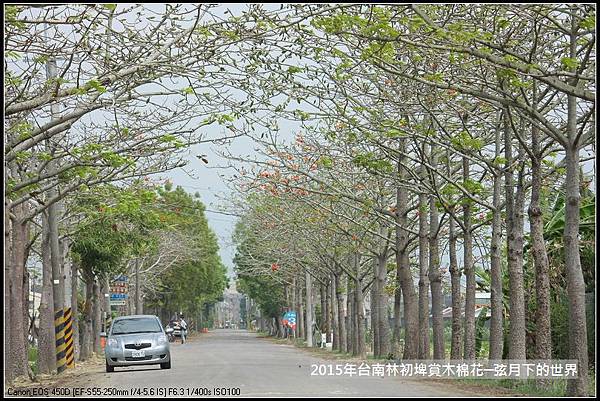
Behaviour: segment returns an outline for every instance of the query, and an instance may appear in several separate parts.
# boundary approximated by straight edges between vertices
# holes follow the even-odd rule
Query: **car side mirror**
[[[101,337],[105,338],[108,337],[107,333],[105,332],[101,332],[100,334],[100,338]]]
[[[174,329],[170,327],[166,329],[166,333],[171,333],[175,330]]]

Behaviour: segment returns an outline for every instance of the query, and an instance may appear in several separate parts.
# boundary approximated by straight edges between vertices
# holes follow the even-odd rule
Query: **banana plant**
[[[551,210],[547,211],[546,222],[544,229],[544,237],[546,244],[551,269],[550,274],[551,286],[555,289],[565,288],[566,284],[564,274],[564,244],[563,239],[565,223],[565,199],[563,193],[559,193]],[[582,260],[582,266],[586,287],[593,287],[594,283],[594,270],[595,266],[594,261],[595,237],[595,196],[589,189],[582,192],[582,197],[580,205],[580,224],[579,228],[580,236],[580,245]],[[528,237],[523,252],[527,255],[531,245],[530,239]]]

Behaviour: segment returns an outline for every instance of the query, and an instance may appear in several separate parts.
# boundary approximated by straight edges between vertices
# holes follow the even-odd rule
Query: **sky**
[[[180,186],[189,193],[193,194],[199,192],[201,200],[207,208],[205,215],[211,228],[218,237],[221,260],[228,269],[229,275],[233,277],[233,258],[235,254],[235,247],[232,243],[231,237],[237,220],[236,216],[222,214],[217,212],[230,205],[228,201],[233,195],[223,178],[229,177],[236,172],[226,166],[231,164],[241,166],[239,163],[231,161],[217,154],[222,145],[204,144],[190,146],[187,159],[191,163],[184,169],[190,172],[180,169],[175,169],[157,176],[171,180],[174,187]],[[250,154],[256,146],[250,137],[240,137],[232,140],[227,146],[227,150],[233,155],[242,156]],[[290,121],[280,120],[279,125],[281,136],[291,138],[298,129],[298,124]],[[201,162],[195,156],[200,154],[206,155],[209,163],[205,164]],[[210,125],[206,130],[215,130]]]
[[[174,186],[180,186],[189,193],[193,194],[198,191],[201,200],[207,208],[206,216],[210,226],[217,236],[219,243],[221,260],[228,269],[229,273],[233,273],[233,264],[232,260],[236,249],[231,243],[231,238],[237,217],[216,213],[209,210],[219,210],[223,205],[223,199],[228,198],[231,194],[225,183],[221,178],[221,174],[228,175],[229,171],[213,166],[224,165],[226,161],[215,152],[217,145],[197,145],[190,148],[189,156],[190,164],[196,177],[192,177],[181,169],[177,169],[161,175],[161,177],[170,178]],[[240,137],[240,140],[234,140],[228,148],[234,153],[242,152],[247,146],[248,139]],[[195,158],[195,154],[206,154],[209,161],[208,166]]]

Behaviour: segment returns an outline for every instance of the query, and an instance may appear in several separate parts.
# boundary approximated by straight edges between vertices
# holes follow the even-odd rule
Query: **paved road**
[[[483,395],[441,383],[421,382],[388,376],[381,377],[311,376],[311,364],[335,364],[339,361],[321,359],[290,345],[277,344],[266,339],[257,338],[256,334],[241,330],[217,330],[184,344],[173,344],[171,348],[173,364],[171,370],[162,370],[157,366],[116,368],[114,373],[92,373],[90,386],[109,387],[118,389],[145,388],[203,388],[212,389],[216,387],[239,388],[241,396],[260,396],[267,397],[290,396],[386,396],[394,397],[423,396],[476,396]]]

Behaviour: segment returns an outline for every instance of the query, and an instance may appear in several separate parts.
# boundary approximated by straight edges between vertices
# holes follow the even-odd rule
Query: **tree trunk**
[[[396,236],[396,260],[402,293],[404,300],[404,359],[414,360],[418,358],[419,331],[418,308],[417,295],[414,286],[412,274],[410,267],[408,251],[408,232],[402,228],[407,227],[408,199],[408,194],[406,189],[398,185],[397,192],[396,206],[398,213],[395,230]],[[398,180],[403,181],[406,175],[403,165],[405,157],[403,155],[406,149],[406,139],[401,139],[399,148],[400,156],[398,162]]]
[[[39,310],[39,318],[38,359],[38,372],[42,374],[48,374],[56,369],[56,349],[55,342],[54,311],[52,273],[52,267],[50,255],[50,240],[47,213],[42,213],[42,240],[41,244],[42,262],[42,287],[41,300]]]
[[[6,380],[10,381],[20,376],[28,376],[28,350],[26,338],[22,333],[27,332],[27,323],[24,319],[28,309],[23,310],[24,305],[23,297],[26,257],[26,250],[29,239],[29,225],[21,219],[26,215],[26,202],[12,208],[13,216],[10,217],[11,241],[10,246],[11,254],[7,264],[10,265],[8,279],[9,308],[7,316],[8,340],[8,350],[5,350],[5,364]]]
[[[292,309],[294,306],[294,302],[295,302],[293,298],[290,294],[289,286],[288,284],[284,284],[283,287],[285,303],[285,307],[289,309]]]
[[[354,298],[352,290],[352,284],[351,279],[348,275],[346,278],[346,302],[347,306],[346,317],[346,330],[347,328],[346,337],[346,352],[355,355],[356,350],[355,348],[356,344],[354,336],[354,306],[353,304]]]
[[[4,214],[5,218],[4,223],[4,230],[5,234],[4,245],[4,258],[5,262],[4,271],[5,288],[4,295],[4,315],[5,319],[4,324],[4,366],[8,368],[10,362],[9,355],[12,355],[10,336],[10,329],[11,323],[10,316],[12,277],[15,267],[12,255],[12,238],[11,234],[12,230],[12,223],[10,217],[9,207],[7,198],[5,198],[5,207]],[[5,369],[5,386],[7,381],[10,381],[15,377]],[[5,169],[5,179],[6,181],[7,172]]]
[[[360,267],[359,261],[357,261],[356,269],[357,271],[357,277],[355,281],[355,310],[356,354],[362,359],[366,359],[365,329],[364,297],[363,296],[362,285],[361,281],[358,277],[358,271]]]
[[[544,237],[544,224],[540,200],[540,193],[542,186],[542,171],[541,162],[543,155],[540,150],[539,135],[539,128],[534,125],[531,129],[532,138],[531,151],[533,156],[531,160],[531,198],[528,210],[530,227],[531,249],[535,271],[536,300],[535,323],[535,359],[544,360],[552,359],[552,346],[550,318],[550,294],[549,271],[549,262]],[[537,382],[543,386],[550,384],[546,379]],[[533,95],[534,103],[537,96],[535,85]]]
[[[464,231],[463,235],[464,239],[463,247],[464,255],[464,271],[466,278],[465,309],[464,330],[464,360],[475,360],[475,297],[476,287],[474,266],[473,257],[473,247],[471,227],[471,222],[472,216],[470,200],[466,199],[463,202],[463,217]],[[463,160],[463,178],[465,181],[469,179],[469,160],[465,157]]]
[[[22,304],[23,320],[26,327],[22,334],[23,340],[26,345],[27,349],[29,348],[29,335],[31,324],[34,323],[33,319],[30,323],[29,314],[29,290],[30,292],[29,284],[30,276],[29,272],[26,267],[24,271],[22,298],[21,296]],[[33,376],[33,372],[30,367],[28,361],[28,374],[31,379]],[[25,264],[28,257],[28,248],[27,248],[25,260]],[[33,336],[33,329],[31,332]]]
[[[430,198],[430,215],[429,260],[429,275],[431,290],[432,328],[433,346],[433,360],[440,360],[445,358],[444,335],[443,306],[443,302],[442,279],[440,269],[440,261],[438,237],[439,221],[438,210],[435,203],[435,199],[432,195]],[[435,166],[435,158],[433,163]]]
[[[351,299],[352,311],[351,315],[352,335],[352,355],[354,356],[358,355],[359,351],[359,329],[358,315],[357,300],[356,287],[354,287],[349,295]]]
[[[427,194],[421,191],[418,196],[419,238],[419,298],[419,351],[418,353],[419,359],[430,359],[429,319],[429,288],[428,265],[428,243],[427,200]],[[420,168],[421,179],[426,181],[426,167],[422,164]]]
[[[340,317],[338,305],[339,304],[337,291],[339,282],[338,276],[334,273],[330,282],[330,290],[331,294],[330,298],[331,302],[332,324],[332,350],[336,350],[341,351],[340,344]]]
[[[578,379],[568,380],[568,396],[588,396],[588,349],[585,300],[585,284],[582,272],[579,250],[579,210],[580,204],[579,171],[579,148],[567,150],[566,161],[567,165],[566,188],[566,216],[564,234],[566,275],[567,279],[567,292],[569,299],[569,358],[578,360]]]
[[[514,263],[514,273],[513,282],[511,282],[511,293],[515,291],[515,306],[519,306],[513,310],[511,305],[511,316],[510,320],[514,325],[514,335],[511,339],[511,344],[509,348],[509,354],[514,359],[526,359],[526,319],[524,281],[523,263],[524,231],[523,225],[524,221],[524,203],[525,199],[524,176],[523,165],[519,172],[515,198],[515,216],[514,220],[515,224],[513,231],[514,241],[512,252]],[[510,354],[511,347],[514,351]]]
[[[83,317],[81,332],[81,345],[80,360],[85,361],[91,357],[93,350],[93,307],[94,287],[93,289],[94,278],[91,272],[85,270],[83,271],[85,282],[85,304],[82,319]]]
[[[388,304],[388,297],[385,292],[386,279],[387,275],[387,248],[384,253],[379,256],[377,260],[377,276],[375,281],[378,283],[377,288],[378,293],[377,300],[377,325],[376,325],[378,333],[379,355],[381,357],[387,358],[391,350],[390,326],[389,324],[387,304]]]
[[[92,326],[92,336],[93,352],[97,354],[101,354],[102,350],[100,342],[101,322],[101,315],[102,307],[99,278],[96,278],[93,282],[92,291],[93,295],[92,310],[93,317]]]
[[[299,339],[300,335],[300,324],[298,324],[300,320],[300,311],[298,291],[298,286],[296,278],[292,279],[291,295],[293,302],[291,306],[291,310],[295,310],[297,318],[297,323],[293,331],[294,337]]]
[[[568,120],[567,124],[568,144],[566,151],[566,171],[565,194],[566,198],[564,238],[567,291],[569,299],[569,357],[578,361],[578,379],[568,380],[567,389],[567,395],[583,397],[588,395],[588,345],[586,320],[585,287],[581,264],[579,246],[580,194],[579,169],[579,138],[577,134],[577,98],[571,94],[568,98]],[[575,17],[571,17],[570,46],[570,57],[577,58],[577,33],[579,21]],[[571,5],[571,12],[575,15],[576,11],[575,6]],[[578,83],[574,77],[571,83]]]
[[[335,276],[335,285],[337,302],[338,320],[339,326],[338,330],[339,334],[339,348],[340,352],[347,352],[347,337],[346,330],[345,313],[343,293],[341,281],[340,277],[341,273]]]
[[[325,304],[325,309],[326,341],[327,343],[332,342],[333,331],[332,326],[332,312],[331,293],[330,288],[332,284],[331,280],[327,279],[327,284],[325,288],[325,297],[326,295]]]
[[[549,271],[549,263],[543,234],[544,224],[539,199],[539,192],[541,188],[541,174],[539,162],[535,161],[532,167],[532,191],[531,200],[528,212],[530,219],[530,232],[532,244],[532,253],[535,267],[536,277],[536,314],[535,318],[536,326],[536,345],[535,358],[540,360],[551,359],[551,337],[550,314],[550,294]]]
[[[522,167],[519,176],[516,195],[514,191],[514,179],[512,170],[513,162],[509,116],[506,110],[504,114],[505,136],[505,148],[506,170],[505,182],[506,190],[507,239],[508,261],[508,269],[510,290],[509,302],[510,306],[509,315],[509,338],[508,351],[509,359],[518,360],[526,360],[526,335],[523,278],[523,221],[524,191],[522,181]]]
[[[392,351],[395,358],[400,358],[400,344],[402,328],[401,319],[402,305],[400,279],[400,269],[396,268],[396,272],[394,298],[394,324],[392,336]]]
[[[503,328],[504,326],[503,317],[504,313],[503,290],[503,281],[501,257],[502,228],[501,203],[501,195],[502,175],[498,172],[494,172],[493,187],[493,203],[494,209],[492,219],[492,233],[490,251],[490,268],[491,282],[490,286],[491,298],[490,344],[489,353],[489,360],[501,360],[503,354],[504,332]],[[501,130],[497,128],[495,138],[495,153],[496,157],[500,157],[501,147]]]
[[[304,311],[303,292],[302,288],[301,283],[298,283],[297,289],[298,293],[298,300],[297,323],[297,327],[299,328],[298,337],[306,340],[305,321]]]
[[[305,273],[306,299],[306,319],[305,327],[306,335],[307,347],[313,347],[313,305],[312,282],[312,278],[307,270]]]
[[[371,326],[373,349],[373,355],[376,359],[380,356],[379,343],[379,327],[378,306],[379,290],[378,288],[379,284],[377,279],[378,273],[378,264],[377,259],[374,258],[374,280],[370,290],[371,298]]]
[[[327,288],[326,284],[322,283],[319,287],[320,291],[320,308],[321,312],[320,325],[319,325],[322,334],[328,335],[327,320]]]
[[[277,336],[277,337],[284,338],[285,336],[285,331],[280,317],[278,315],[275,319],[275,324],[274,331]]]
[[[451,360],[457,360],[461,359],[462,351],[462,331],[461,316],[462,312],[461,287],[461,273],[458,266],[456,247],[457,238],[455,231],[455,222],[453,216],[449,220],[449,258],[450,262],[449,269],[451,277],[451,286],[452,318],[451,351]]]

